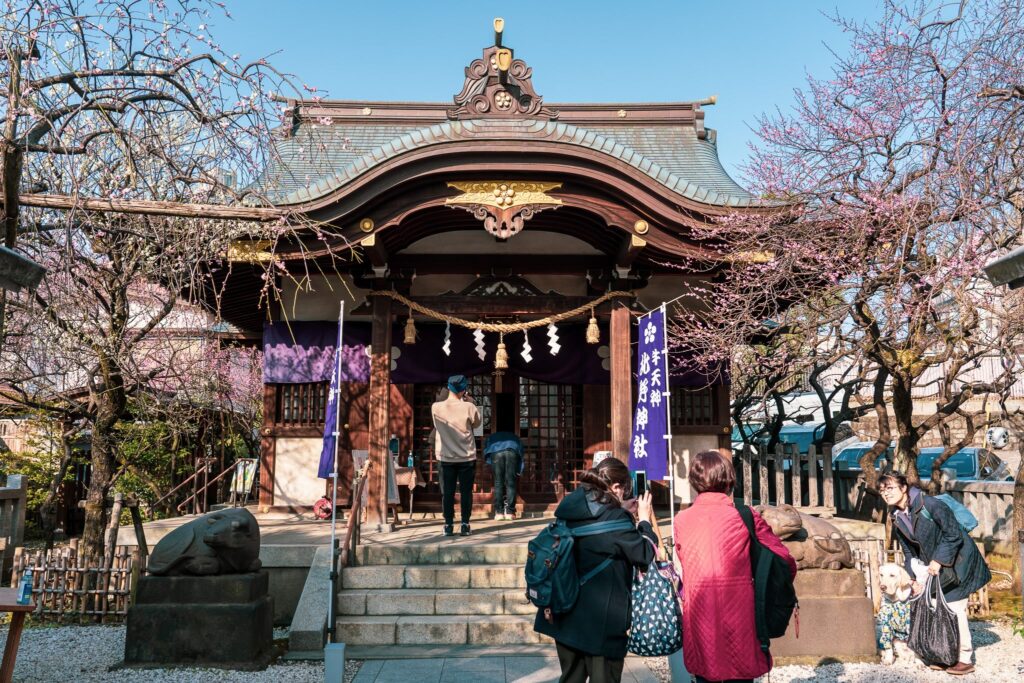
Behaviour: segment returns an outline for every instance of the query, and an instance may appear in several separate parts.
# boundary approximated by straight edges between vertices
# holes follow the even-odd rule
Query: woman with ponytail
[[[631,477],[627,467],[619,460],[609,457],[581,475],[579,487],[563,499],[554,514],[572,529],[599,522],[629,520],[635,523],[635,529],[578,537],[573,548],[577,570],[581,577],[608,559],[613,560],[605,569],[581,586],[579,598],[570,612],[556,615],[538,611],[534,630],[554,638],[562,674],[559,683],[620,683],[623,668],[631,610],[631,589],[633,568],[646,569],[654,557],[657,540],[653,530],[650,493],[644,492],[638,499],[633,496]],[[636,516],[628,510],[635,506]]]

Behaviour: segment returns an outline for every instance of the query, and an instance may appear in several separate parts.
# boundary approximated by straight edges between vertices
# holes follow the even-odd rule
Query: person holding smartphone
[[[444,519],[443,536],[454,535],[454,499],[457,486],[460,494],[461,527],[459,535],[470,536],[470,521],[472,510],[472,495],[476,466],[476,444],[474,429],[481,425],[482,419],[479,410],[468,394],[469,380],[463,375],[453,375],[447,380],[448,396],[434,403],[431,410],[434,429],[434,451],[440,465],[440,481],[442,492],[442,507]]]

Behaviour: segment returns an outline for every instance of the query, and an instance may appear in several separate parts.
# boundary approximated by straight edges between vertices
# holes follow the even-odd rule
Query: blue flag
[[[668,480],[668,389],[668,362],[665,338],[665,319],[664,308],[657,308],[639,319],[639,340],[637,358],[637,398],[632,429],[632,440],[630,445],[629,466],[631,470],[645,472],[647,480]]]
[[[343,355],[342,332],[342,319],[339,317],[337,342],[335,347],[333,369],[327,403],[324,425],[323,442],[318,471],[318,477],[328,479],[333,474],[337,443],[337,428],[338,404],[340,389],[341,366]]]

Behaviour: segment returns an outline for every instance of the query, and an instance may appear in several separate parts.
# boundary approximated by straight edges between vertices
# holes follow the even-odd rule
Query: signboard
[[[668,362],[665,329],[665,309],[663,305],[639,319],[639,340],[637,356],[637,396],[629,454],[629,466],[632,471],[645,473],[648,480],[668,480],[668,453],[669,447],[668,432]]]

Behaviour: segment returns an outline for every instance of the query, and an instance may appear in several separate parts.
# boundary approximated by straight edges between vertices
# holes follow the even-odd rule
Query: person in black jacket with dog
[[[631,619],[631,592],[633,568],[646,569],[654,558],[657,539],[651,524],[651,493],[645,493],[636,499],[638,523],[635,530],[618,531],[579,537],[573,546],[578,574],[582,576],[599,565],[607,558],[613,559],[610,565],[582,586],[577,602],[569,612],[555,615],[538,610],[534,630],[554,638],[561,669],[560,683],[583,683],[589,679],[593,683],[620,683],[627,648],[627,634]],[[634,518],[624,505],[630,506],[633,501],[631,477],[628,468],[619,460],[608,458],[580,476],[581,486],[564,498],[554,513],[572,529],[594,523]]]
[[[991,573],[975,544],[961,527],[952,510],[940,500],[926,495],[918,488],[909,486],[904,474],[888,471],[879,478],[879,488],[892,516],[892,530],[904,553],[905,567],[910,575],[915,576],[911,563],[915,558],[927,566],[928,574],[938,577],[946,601],[957,616],[960,645],[960,662],[944,670],[952,675],[965,675],[976,670],[972,663],[973,646],[967,618],[968,597],[991,580]],[[924,588],[916,579],[912,584],[912,591],[917,596]]]

